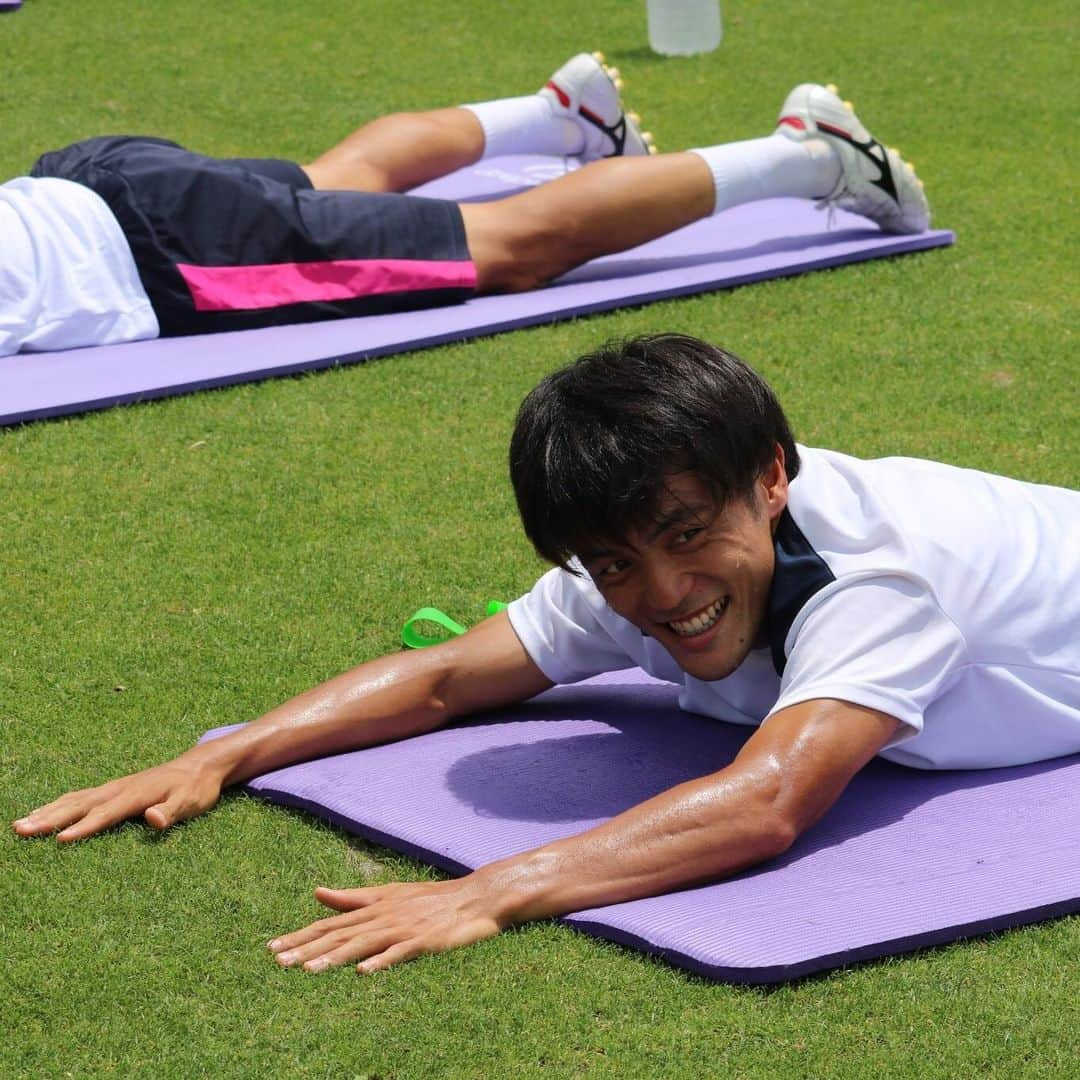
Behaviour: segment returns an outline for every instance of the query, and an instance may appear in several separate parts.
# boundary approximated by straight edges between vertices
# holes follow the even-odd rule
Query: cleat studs
[[[616,77],[612,79],[612,82],[617,91],[621,92],[624,88],[624,80],[620,77]]]
[[[850,100],[846,100],[842,102],[844,107],[848,112],[853,113],[854,111],[854,105]]]
[[[609,77],[613,79],[617,79],[621,77],[621,73],[617,66],[605,66],[605,70]]]
[[[826,90],[832,94],[837,95],[839,94],[838,86],[834,83],[830,83],[825,86]]]
[[[604,53],[598,50],[592,53],[592,57],[598,62],[602,64],[606,63],[606,58]]]
[[[628,111],[626,114],[628,120],[636,125],[640,125],[641,119],[640,115],[633,111]]]

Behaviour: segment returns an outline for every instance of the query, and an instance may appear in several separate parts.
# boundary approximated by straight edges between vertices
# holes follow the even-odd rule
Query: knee
[[[528,212],[527,208],[511,206],[513,199],[494,203],[461,205],[467,241],[477,273],[478,292],[524,292],[541,287],[568,267],[568,232],[558,223]]]

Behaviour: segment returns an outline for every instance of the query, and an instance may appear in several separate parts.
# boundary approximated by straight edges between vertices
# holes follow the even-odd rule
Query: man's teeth
[[[690,619],[678,621],[674,620],[667,624],[675,633],[681,636],[693,636],[701,633],[713,626],[723,613],[728,603],[728,598],[716,601],[703,611]]]

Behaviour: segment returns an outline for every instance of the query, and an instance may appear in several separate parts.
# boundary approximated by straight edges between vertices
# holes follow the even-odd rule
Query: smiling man
[[[15,832],[76,841],[140,812],[151,826],[162,829],[213,806],[223,787],[288,763],[426,732],[473,711],[524,700],[552,686],[635,665],[680,685],[684,709],[757,728],[728,767],[670,789],[584,833],[502,860],[455,880],[315,892],[337,914],[269,943],[279,963],[315,971],[350,962],[365,972],[488,937],[513,924],[711,881],[779,854],[826,812],[856,772],[876,755],[920,768],[991,768],[1080,753],[1080,493],[900,457],[870,462],[796,445],[780,406],[764,381],[733,355],[693,338],[660,334],[603,349],[546,378],[522,403],[511,445],[511,473],[526,534],[554,566],[527,595],[465,635],[434,649],[376,659],[294,699],[242,730],[192,749],[170,763],[61,798],[15,823]]]

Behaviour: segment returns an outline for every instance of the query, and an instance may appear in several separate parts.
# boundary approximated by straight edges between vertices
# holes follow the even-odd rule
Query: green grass
[[[958,230],[956,248],[527,331],[345,369],[10,430],[0,436],[0,815],[10,819],[51,796],[185,749],[208,726],[247,719],[316,681],[395,646],[399,623],[412,608],[431,601],[472,622],[487,599],[524,591],[540,567],[520,538],[504,473],[505,445],[515,404],[538,377],[602,338],[672,328],[714,339],[742,353],[774,382],[803,441],[862,454],[921,454],[1046,482],[1079,484],[1074,182],[1075,16],[1068,3],[985,4],[725,3],[725,44],[711,57],[663,62],[645,49],[643,3],[549,1],[543,5],[224,2],[140,5],[33,0],[0,22],[0,175],[24,171],[39,151],[85,135],[124,130],[167,135],[209,152],[308,157],[377,113],[530,90],[576,48],[602,46],[624,70],[635,103],[665,149],[766,132],[790,84],[835,79],[873,127],[917,162],[941,224]],[[317,977],[275,969],[260,943],[315,916],[312,886],[427,876],[424,867],[287,812],[230,796],[214,814],[160,837],[134,824],[72,849],[0,835],[0,1075],[290,1076],[1023,1075],[1075,1070],[1080,919],[1071,919],[843,971],[768,992],[717,985],[549,924],[363,980],[347,970]]]

